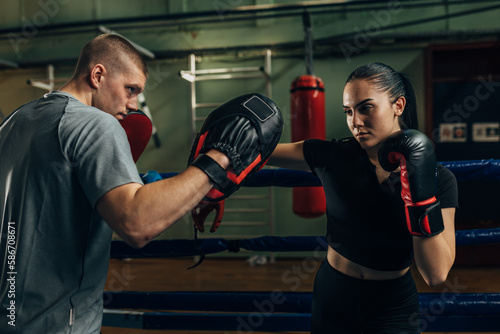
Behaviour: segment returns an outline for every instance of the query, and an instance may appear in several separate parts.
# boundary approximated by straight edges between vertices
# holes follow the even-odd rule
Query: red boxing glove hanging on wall
[[[124,129],[127,135],[131,150],[134,162],[137,162],[140,157],[144,151],[151,137],[152,133],[152,124],[150,120],[144,113],[139,110],[137,110],[128,113],[128,114],[120,123]]]

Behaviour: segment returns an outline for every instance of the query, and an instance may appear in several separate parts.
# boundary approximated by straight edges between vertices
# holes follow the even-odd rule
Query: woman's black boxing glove
[[[399,166],[401,170],[400,175],[402,188],[401,196],[405,204],[406,219],[408,228],[411,234],[417,236],[432,236],[440,233],[445,229],[441,211],[440,202],[436,199],[437,189],[437,164],[432,143],[423,133],[412,129],[407,129],[391,134],[382,144],[378,153],[379,162],[385,171],[395,171]]]

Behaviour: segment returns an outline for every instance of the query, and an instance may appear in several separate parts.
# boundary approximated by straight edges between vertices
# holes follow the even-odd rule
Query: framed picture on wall
[[[465,143],[467,140],[467,123],[439,123],[439,142]]]
[[[500,123],[496,122],[490,122],[486,123],[472,123],[472,140],[475,142],[500,142]]]

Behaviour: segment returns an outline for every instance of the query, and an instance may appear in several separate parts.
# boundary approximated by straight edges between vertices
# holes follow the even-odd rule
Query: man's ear
[[[90,83],[92,87],[97,89],[101,85],[103,78],[106,73],[106,70],[103,64],[95,64],[91,70],[90,75]]]
[[[397,116],[401,116],[404,110],[406,103],[406,99],[404,96],[400,96],[394,103],[393,106],[395,115]]]

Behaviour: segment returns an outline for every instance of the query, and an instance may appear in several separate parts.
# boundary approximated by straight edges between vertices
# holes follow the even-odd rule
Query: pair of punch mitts
[[[275,102],[260,94],[255,93],[239,96],[227,102],[210,113],[204,122],[194,141],[187,165],[195,166],[205,172],[213,183],[213,187],[193,211],[192,215],[198,230],[204,231],[203,223],[207,215],[212,211],[216,210],[216,216],[210,232],[214,232],[220,224],[224,208],[224,200],[240,188],[245,182],[249,178],[263,167],[279,142],[283,128],[283,118],[281,112]],[[226,170],[205,153],[212,149],[217,150],[227,155],[230,160],[230,165]]]

